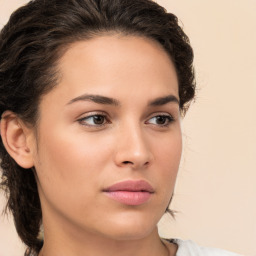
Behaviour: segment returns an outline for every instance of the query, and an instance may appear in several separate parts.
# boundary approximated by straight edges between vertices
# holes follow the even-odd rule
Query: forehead
[[[133,36],[109,35],[97,37],[86,41],[81,41],[71,44],[64,54],[60,59],[58,63],[58,69],[61,78],[59,83],[54,90],[58,93],[58,97],[62,96],[61,98],[67,102],[73,97],[79,97],[82,93],[97,94],[111,96],[115,95],[120,98],[129,96],[136,100],[136,96],[142,95],[153,98],[163,96],[163,94],[174,94],[178,97],[178,83],[175,69],[170,57],[160,44],[152,40],[146,38]]]

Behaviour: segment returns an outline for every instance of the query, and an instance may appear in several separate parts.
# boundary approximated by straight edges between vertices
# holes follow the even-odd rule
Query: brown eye
[[[168,115],[157,115],[159,116],[155,116],[149,119],[150,120],[146,123],[148,123],[160,126],[167,126],[172,122],[174,121],[173,117]]]
[[[95,115],[94,117],[93,115],[93,120],[94,124],[100,125],[104,124],[105,119],[106,118],[100,115]]]
[[[98,115],[100,114],[96,115],[92,115],[85,117],[82,118],[78,120],[82,125],[89,126],[102,126],[106,124],[107,123],[107,119],[106,116],[102,115]]]
[[[160,125],[164,125],[166,123],[167,119],[167,117],[163,116],[159,116],[157,117],[156,118],[156,123]]]

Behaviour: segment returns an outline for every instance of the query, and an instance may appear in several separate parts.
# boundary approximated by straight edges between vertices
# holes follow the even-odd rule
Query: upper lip
[[[103,190],[106,192],[122,191],[141,192],[148,192],[153,193],[154,191],[153,187],[146,181],[144,180],[125,180],[127,181],[123,181],[116,183],[105,189]]]

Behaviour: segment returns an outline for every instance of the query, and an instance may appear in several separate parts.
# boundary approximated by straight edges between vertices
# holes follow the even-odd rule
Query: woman
[[[2,186],[8,193],[8,207],[13,214],[18,234],[28,247],[25,255],[51,256],[56,255],[149,255],[236,255],[222,250],[202,248],[193,243],[174,239],[168,241],[159,238],[156,224],[167,210],[172,197],[181,154],[181,140],[180,117],[184,115],[194,95],[195,85],[192,63],[193,53],[187,37],[178,25],[177,18],[152,1],[146,0],[64,0],[34,0],[15,12],[0,34],[0,88],[1,142],[0,153],[3,176]],[[41,225],[44,231],[43,242],[39,237]]]

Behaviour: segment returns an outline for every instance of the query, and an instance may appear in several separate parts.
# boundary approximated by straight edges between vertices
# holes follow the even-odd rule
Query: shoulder
[[[185,256],[183,255],[190,256],[239,256],[238,254],[231,252],[215,248],[202,247],[198,245],[192,241],[188,240],[174,239],[170,240],[169,241],[178,245],[178,248],[176,256]]]

